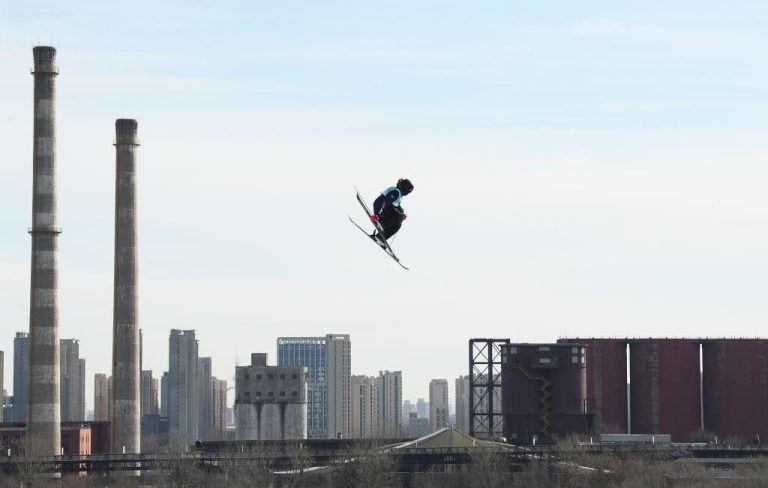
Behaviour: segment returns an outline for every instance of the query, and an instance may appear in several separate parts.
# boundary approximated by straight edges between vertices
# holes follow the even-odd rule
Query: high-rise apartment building
[[[462,375],[455,379],[455,404],[456,428],[463,433],[469,433],[469,411],[470,407],[469,390],[469,375]]]
[[[410,438],[416,439],[425,436],[430,433],[429,430],[429,419],[420,417],[419,418],[416,412],[409,413],[407,435]]]
[[[169,417],[168,416],[170,401],[169,376],[169,372],[163,372],[160,383],[160,415],[165,417]]]
[[[328,386],[327,392],[328,406],[327,410],[328,416],[328,436],[335,438],[349,438],[351,433],[351,400],[350,396],[351,390],[351,343],[349,334],[328,334],[326,338],[327,354],[326,352],[327,370],[326,379]]]
[[[213,427],[213,401],[212,397],[213,391],[212,361],[211,357],[198,358],[198,399],[199,403],[198,410],[198,435],[200,439],[208,439]]]
[[[399,438],[403,436],[402,427],[402,375],[401,371],[380,371],[379,376],[375,379],[374,388],[374,415],[376,419],[376,423],[377,437],[384,438]]]
[[[86,363],[84,358],[80,358],[78,362],[79,366],[79,384],[77,392],[80,398],[81,412],[81,419],[86,421],[87,411],[86,388],[86,381],[87,377],[86,370]]]
[[[429,412],[430,410],[429,420],[430,432],[434,432],[440,429],[448,426],[449,408],[448,381],[445,379],[432,379],[429,385]]]
[[[373,415],[374,409],[374,386],[375,378],[362,375],[352,375],[351,380],[352,387],[351,398],[352,405],[351,412],[351,438],[358,439],[375,437],[376,425]]]
[[[215,439],[222,439],[227,426],[227,381],[213,377],[212,380],[213,385],[212,398],[212,415],[213,419],[212,434]]]
[[[60,402],[61,420],[69,422],[85,420],[85,396],[84,379],[81,375],[85,368],[85,360],[79,357],[79,341],[76,339],[61,339],[60,344]]]
[[[13,422],[26,422],[27,415],[28,401],[29,365],[29,340],[28,333],[24,332],[17,332],[14,341],[13,406]]]
[[[427,401],[423,398],[418,398],[416,403],[416,407],[417,417],[422,418],[428,418],[429,410],[429,405]]]
[[[159,406],[160,383],[159,379],[153,377],[151,386],[150,395],[150,408],[149,415],[157,415],[160,413]]]
[[[401,419],[403,427],[403,432],[409,432],[410,416],[411,413],[416,411],[416,407],[414,403],[410,400],[403,400],[402,407],[401,415]]]
[[[169,432],[169,442],[188,444],[198,439],[198,410],[199,406],[198,393],[198,342],[195,337],[195,331],[172,329],[169,340],[169,406],[168,410]]]
[[[402,409],[402,415],[404,418],[408,418],[411,412],[415,413],[416,411],[416,405],[410,400],[403,400]]]
[[[141,372],[140,391],[141,400],[140,407],[140,414],[142,417],[146,415],[158,415],[158,402],[157,379],[154,379],[152,370],[145,370]]]
[[[110,389],[110,377],[105,374],[97,373],[94,377],[94,421],[109,421],[110,397],[109,393]]]
[[[277,339],[278,366],[303,366],[307,368],[308,395],[307,420],[308,438],[323,438],[350,437],[351,419],[350,413],[351,405],[350,393],[351,365],[351,343],[349,335],[329,334],[323,337],[282,337]]]

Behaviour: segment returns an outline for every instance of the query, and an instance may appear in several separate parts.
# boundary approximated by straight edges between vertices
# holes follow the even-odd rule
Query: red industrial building
[[[557,343],[573,343],[586,345],[586,362],[588,407],[594,409],[593,429],[595,433],[628,433],[627,386],[628,382],[626,365],[627,357],[627,339],[577,338],[559,339]]]
[[[722,438],[743,442],[768,441],[768,341],[759,339],[702,340],[703,375],[702,382],[702,392],[704,407],[704,427]]]
[[[530,443],[536,435],[543,443],[572,433],[586,433],[590,431],[592,415],[588,410],[585,347],[579,344],[562,343],[558,344],[506,344],[501,346],[502,362],[501,370],[502,382],[504,433],[506,438],[515,443]]]
[[[63,455],[78,455],[105,454],[109,453],[109,422],[61,422],[61,447]],[[0,423],[0,446],[3,450],[10,449],[12,453],[23,449],[26,426],[24,422]]]
[[[642,339],[566,338],[555,344],[511,344],[502,346],[502,382],[504,433],[513,442],[528,442],[533,434],[551,439],[572,433],[613,433],[670,434],[673,441],[683,442],[695,439],[692,435],[703,429],[717,435],[719,439],[740,442],[765,442],[768,437],[768,339]],[[578,351],[579,363],[574,363],[574,349]],[[627,399],[627,383],[631,384]]]
[[[111,452],[111,425],[109,421],[88,421],[87,424],[91,430],[91,450],[92,454],[107,454]]]
[[[700,380],[699,365],[699,341],[694,339],[640,339],[630,341],[630,391],[631,433],[671,434],[673,441],[687,441],[701,426]]]
[[[66,455],[88,455],[92,454],[91,447],[91,429],[87,424],[71,423],[66,423],[61,425],[61,438],[62,452]]]

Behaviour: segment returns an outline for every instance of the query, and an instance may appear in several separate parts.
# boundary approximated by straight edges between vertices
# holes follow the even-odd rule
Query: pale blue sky
[[[131,117],[139,120],[140,321],[145,333],[145,365],[159,375],[167,366],[167,337],[169,328],[197,328],[202,355],[212,355],[216,376],[230,378],[236,360],[262,350],[273,356],[278,335],[352,334],[354,374],[374,374],[380,369],[403,369],[405,398],[427,397],[429,379],[466,373],[466,340],[478,336],[510,337],[519,341],[549,341],[563,335],[692,335],[761,336],[768,317],[766,296],[768,198],[764,189],[768,151],[768,4],[762,1],[615,1],[163,2],[0,2],[0,349],[6,350],[6,379],[11,375],[12,336],[27,329],[31,199],[32,45],[50,44],[58,47],[58,146],[62,337],[79,337],[90,375],[110,369],[115,117]],[[354,183],[369,197],[405,175],[417,188],[403,203],[411,216],[393,245],[412,272],[401,271],[345,220],[348,213],[362,220],[351,191]]]

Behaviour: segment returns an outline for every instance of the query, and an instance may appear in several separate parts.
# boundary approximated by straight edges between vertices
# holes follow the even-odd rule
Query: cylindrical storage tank
[[[282,418],[280,407],[278,403],[265,403],[262,407],[260,416],[261,440],[281,440],[282,434],[282,426],[281,422]]]
[[[552,371],[552,383],[550,389],[552,397],[551,402],[552,409],[550,413],[551,425],[551,431],[554,437],[562,437],[573,434],[583,434],[588,432],[590,427],[587,416],[587,403],[586,348],[583,344],[563,343],[551,349],[558,359],[559,367]]]
[[[582,415],[586,413],[586,371],[585,346],[578,344],[567,343],[551,347],[552,355],[558,359],[559,367],[551,370],[552,376],[551,392],[552,396],[552,415]]]
[[[540,435],[543,429],[541,422],[540,391],[541,381],[535,378],[537,375],[530,372],[528,366],[532,359],[532,349],[530,345],[518,344],[510,344],[501,346],[502,356],[502,400],[504,431],[504,436],[512,442],[521,443],[528,443],[532,434]]]
[[[287,403],[285,407],[284,416],[284,435],[286,440],[297,439],[307,439],[307,403]]]
[[[742,442],[750,442],[768,439],[768,341],[756,339],[722,339],[703,342],[703,393],[704,427],[724,439],[731,439]]]
[[[532,435],[557,437],[575,433],[585,433],[589,427],[586,412],[586,378],[585,347],[578,344],[510,344],[502,346],[502,387],[504,428],[505,436],[512,441],[522,443],[530,442]]]
[[[699,362],[699,342],[688,339],[639,339],[630,341],[630,365],[631,427],[632,433],[645,434],[671,434],[673,442],[684,442],[689,440],[691,435],[700,428],[700,385]]]
[[[259,440],[258,410],[256,405],[248,403],[238,403],[235,406],[236,440]]]
[[[572,338],[557,341],[586,344],[587,405],[588,413],[594,413],[593,430],[597,433],[628,433],[627,394],[627,366],[626,339]]]

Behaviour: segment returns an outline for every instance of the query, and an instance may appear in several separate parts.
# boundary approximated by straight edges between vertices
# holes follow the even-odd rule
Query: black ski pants
[[[373,208],[374,215],[379,215],[379,222],[384,230],[383,234],[385,239],[388,239],[396,233],[400,228],[404,219],[404,213],[401,207],[392,205],[382,194],[374,201]],[[383,211],[381,210],[383,205]]]

